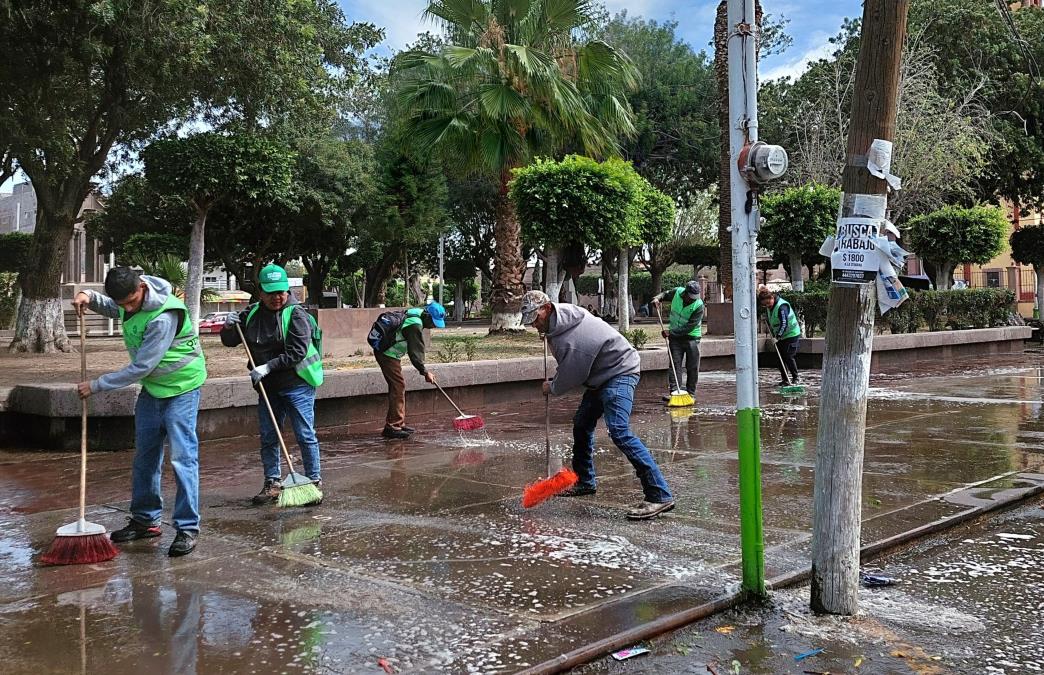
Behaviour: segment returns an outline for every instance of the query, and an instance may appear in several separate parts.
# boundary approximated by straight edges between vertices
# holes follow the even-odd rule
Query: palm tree
[[[438,151],[450,165],[467,173],[493,170],[499,179],[495,230],[496,247],[492,293],[492,332],[518,329],[525,263],[522,258],[519,223],[507,193],[513,170],[539,155],[556,155],[567,149],[599,157],[619,154],[618,137],[634,134],[633,117],[624,92],[637,86],[638,71],[626,56],[600,40],[578,41],[575,35],[591,21],[592,3],[581,0],[432,0],[424,14],[442,25],[448,43],[436,53],[414,49],[397,59],[398,95],[406,136],[419,147]]]

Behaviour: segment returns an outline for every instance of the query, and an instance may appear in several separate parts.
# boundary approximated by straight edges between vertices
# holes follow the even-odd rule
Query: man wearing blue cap
[[[381,434],[386,438],[397,439],[407,439],[415,430],[405,424],[406,418],[405,391],[406,387],[401,364],[402,356],[408,356],[413,365],[428,383],[435,384],[435,375],[425,367],[425,350],[423,328],[444,328],[446,312],[443,306],[436,302],[430,302],[425,308],[410,308],[404,312],[389,312],[381,315],[371,331],[371,335],[379,334],[386,336],[379,341],[380,346],[375,348],[375,357],[389,388],[389,401],[386,424]]]
[[[314,416],[316,388],[323,383],[322,355],[317,347],[317,329],[314,318],[303,309],[289,290],[289,282],[285,269],[275,264],[263,267],[258,277],[260,301],[239,312],[229,314],[220,336],[224,346],[233,347],[241,344],[236,325],[240,326],[256,365],[249,373],[255,387],[262,380],[274,414],[280,425],[288,416],[300,448],[305,473],[318,487],[322,484],[320,470],[320,448],[315,431]],[[258,414],[264,482],[261,491],[251,499],[254,505],[264,505],[277,500],[281,491],[281,475],[279,437],[270,415],[259,394]]]

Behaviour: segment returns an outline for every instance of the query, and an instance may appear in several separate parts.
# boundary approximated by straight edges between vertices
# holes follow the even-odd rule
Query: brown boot
[[[264,505],[278,500],[282,488],[280,479],[269,479],[265,480],[264,485],[259,493],[253,497],[251,501],[255,505]]]

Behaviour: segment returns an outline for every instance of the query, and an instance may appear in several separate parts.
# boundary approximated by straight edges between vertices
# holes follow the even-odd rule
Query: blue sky
[[[794,45],[784,54],[771,57],[760,64],[762,78],[769,79],[782,75],[799,74],[808,61],[831,53],[827,39],[837,33],[844,18],[860,16],[862,9],[859,0],[764,0],[763,7],[768,14],[790,18],[788,31],[794,39]],[[604,4],[614,13],[625,8],[629,15],[663,20],[676,19],[680,36],[697,50],[707,49],[711,38],[716,0],[605,0]],[[369,21],[387,29],[386,47],[400,49],[419,32],[434,28],[422,21],[421,14],[427,3],[423,0],[338,0],[349,20]]]

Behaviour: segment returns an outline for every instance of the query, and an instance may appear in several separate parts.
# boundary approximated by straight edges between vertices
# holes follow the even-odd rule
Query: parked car
[[[223,311],[221,312],[212,312],[207,314],[199,321],[199,334],[210,334],[219,333],[223,327],[227,317],[231,312]]]

